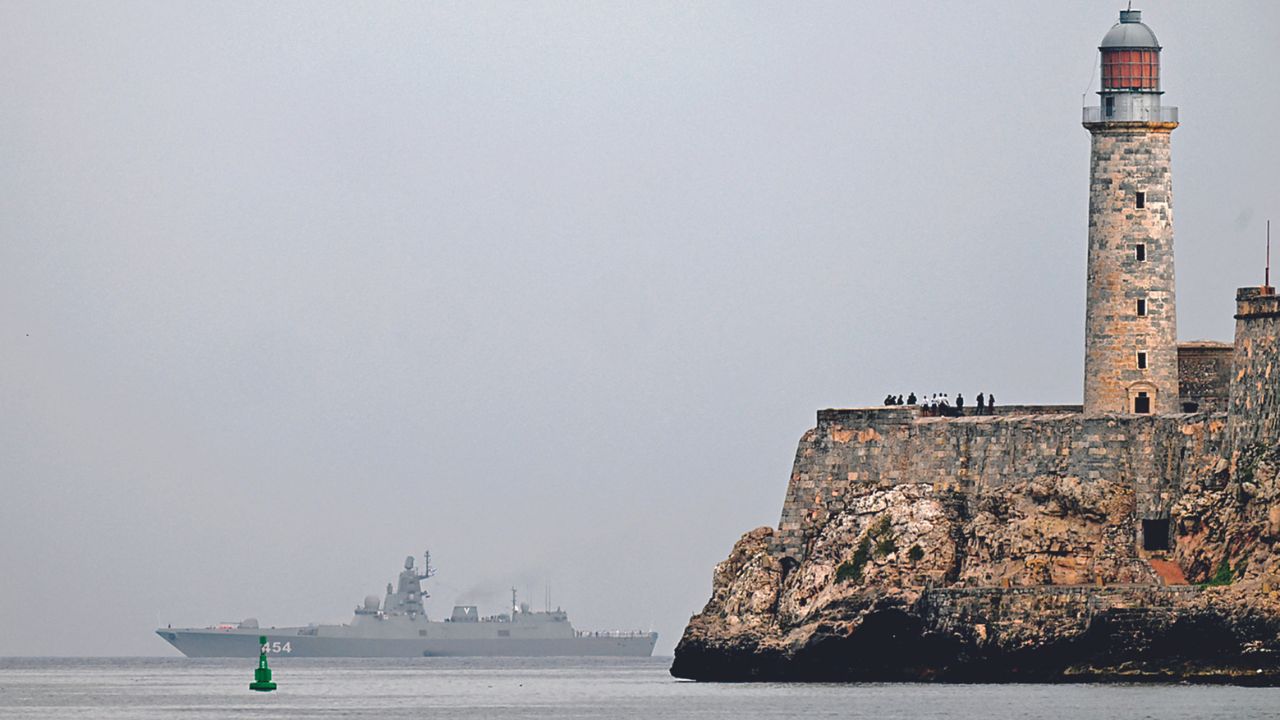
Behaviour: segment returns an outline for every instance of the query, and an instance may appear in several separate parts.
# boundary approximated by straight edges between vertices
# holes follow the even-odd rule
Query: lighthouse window
[[[1140,209],[1145,208],[1145,192],[1136,192],[1136,207]]]
[[[1147,352],[1137,352],[1137,367],[1140,369],[1145,369],[1148,367],[1147,358]]]
[[[1144,299],[1137,299],[1137,315],[1141,317],[1147,315],[1147,301]]]
[[[1138,244],[1135,246],[1136,254],[1136,261],[1146,261],[1146,251],[1145,244]]]

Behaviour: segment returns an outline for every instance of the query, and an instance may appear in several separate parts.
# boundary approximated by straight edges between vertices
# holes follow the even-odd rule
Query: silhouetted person
[[[899,406],[904,404],[903,396],[899,395],[896,399],[895,404]]]
[[[981,415],[985,414],[985,401],[983,393],[979,393],[976,398],[977,406],[977,414]]]
[[[906,400],[906,404],[914,406],[917,402],[917,398],[913,391],[908,395]]]
[[[963,414],[964,402],[963,395],[958,392],[956,399],[956,407],[958,416]]]
[[[888,406],[893,405],[893,395],[887,395],[883,401],[883,405]]]
[[[988,414],[994,415],[995,401],[994,394],[988,394]]]

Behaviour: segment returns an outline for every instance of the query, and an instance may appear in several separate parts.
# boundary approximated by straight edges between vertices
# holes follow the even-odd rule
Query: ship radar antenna
[[[436,574],[436,570],[431,566],[430,555],[430,551],[424,551],[424,566],[422,574],[420,575],[420,579],[428,579]]]
[[[518,612],[517,595],[517,588],[513,585],[511,589],[512,597],[512,611],[513,617]]]

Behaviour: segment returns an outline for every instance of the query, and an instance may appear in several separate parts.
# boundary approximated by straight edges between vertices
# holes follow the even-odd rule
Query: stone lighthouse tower
[[[1084,413],[1162,413],[1179,411],[1170,152],[1171,131],[1177,127],[1177,108],[1161,107],[1160,47],[1153,31],[1142,23],[1140,10],[1123,10],[1119,21],[1104,37],[1100,47],[1102,71],[1101,106],[1085,107],[1083,123],[1092,135],[1089,212],[1084,401]]]

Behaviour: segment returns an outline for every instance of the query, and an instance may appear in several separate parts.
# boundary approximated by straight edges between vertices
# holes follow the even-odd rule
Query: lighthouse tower
[[[1153,31],[1142,23],[1140,10],[1123,10],[1119,21],[1104,37],[1100,47],[1102,70],[1101,105],[1084,108],[1083,125],[1092,134],[1089,212],[1084,401],[1085,414],[1178,412],[1178,382],[1170,152],[1171,133],[1177,126],[1177,108],[1161,106],[1160,47]]]

